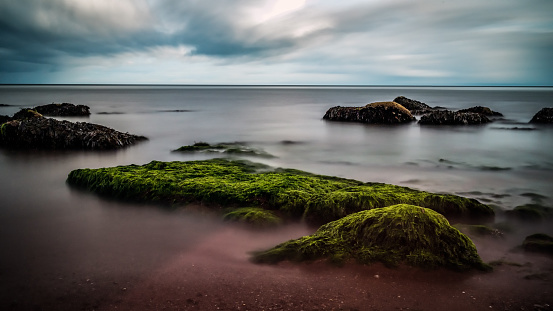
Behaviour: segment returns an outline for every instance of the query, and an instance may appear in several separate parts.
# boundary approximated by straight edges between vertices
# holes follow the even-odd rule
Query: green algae
[[[273,211],[266,210],[258,207],[244,207],[242,208],[235,209],[225,214],[223,217],[224,220],[237,222],[244,223],[251,225],[255,227],[269,227],[276,226],[282,223],[282,219],[276,215]]]
[[[400,204],[393,206],[358,212],[321,226],[313,235],[303,237],[280,244],[271,249],[254,253],[252,260],[257,263],[275,263],[286,260],[293,261],[308,261],[323,259],[338,263],[353,259],[363,264],[370,264],[376,262],[381,262],[389,266],[395,266],[402,264],[427,268],[433,268],[444,267],[457,270],[467,270],[473,268],[484,270],[490,269],[479,257],[475,246],[469,238],[450,225],[448,221],[440,214],[432,210],[414,205]]]
[[[210,160],[182,162],[164,162],[154,161],[142,166],[134,165],[95,169],[80,169],[72,171],[68,176],[67,183],[90,190],[99,194],[128,200],[176,205],[191,203],[200,203],[217,207],[242,207],[246,206],[259,207],[270,210],[278,210],[285,216],[304,219],[313,223],[325,223],[359,211],[383,207],[402,203],[431,208],[447,217],[464,218],[494,217],[493,209],[475,200],[447,194],[435,194],[403,187],[378,183],[365,183],[355,180],[314,174],[292,169],[273,169],[266,165],[241,160],[214,159]]]

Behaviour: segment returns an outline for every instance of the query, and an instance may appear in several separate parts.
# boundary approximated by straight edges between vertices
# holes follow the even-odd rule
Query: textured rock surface
[[[61,104],[54,103],[46,105],[38,106],[32,109],[41,114],[51,116],[90,116],[90,107],[83,105],[76,105],[69,103],[63,103]]]
[[[433,111],[434,109],[432,108],[428,105],[419,101],[410,99],[403,96],[399,96],[394,99],[394,103],[395,102],[403,106],[411,112],[411,113],[416,115],[425,114]]]
[[[434,111],[421,117],[419,124],[428,125],[468,125],[481,124],[491,122],[487,117],[481,114],[477,113],[464,112],[444,111]]]
[[[492,110],[490,108],[481,106],[477,106],[469,108],[460,110],[457,112],[466,113],[466,112],[473,113],[478,113],[487,116],[495,116],[500,117],[498,116],[503,116],[503,114]]]
[[[138,136],[120,132],[100,125],[82,122],[59,121],[54,119],[41,117],[37,117],[10,121],[1,125],[0,130],[0,146],[11,148],[24,149],[87,149],[96,150],[115,149],[130,145],[147,138],[142,136]]]
[[[531,123],[549,123],[549,124],[553,123],[553,108],[542,108],[539,112],[534,115],[530,122]]]
[[[358,122],[376,124],[395,124],[411,122],[415,120],[412,114],[404,107],[394,102],[375,102],[362,107],[344,107],[338,106],[330,108],[322,118],[326,120],[341,121]]]

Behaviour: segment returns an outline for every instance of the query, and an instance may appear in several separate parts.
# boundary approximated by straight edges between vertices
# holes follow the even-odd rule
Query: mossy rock
[[[212,159],[210,160],[182,162],[164,162],[154,161],[142,166],[134,165],[95,169],[80,169],[72,171],[68,177],[67,182],[72,185],[85,188],[96,193],[133,201],[161,203],[171,205],[180,205],[194,202],[215,207],[235,207],[252,206],[272,210],[279,210],[283,215],[295,218],[302,218],[310,222],[319,224],[334,220],[359,211],[388,206],[401,203],[411,204],[430,208],[448,217],[457,218],[490,218],[495,215],[492,208],[475,200],[447,194],[436,194],[403,187],[379,183],[364,183],[356,180],[313,174],[295,169],[274,169],[265,165],[242,160]]]
[[[522,245],[526,251],[537,252],[548,254],[553,254],[553,237],[546,234],[541,233],[537,233],[526,237]]]
[[[538,222],[543,220],[548,219],[553,217],[553,208],[534,203],[532,204],[527,204],[515,207],[513,210],[509,210],[505,212],[508,217],[520,220],[534,222]]]
[[[466,234],[473,237],[482,237],[503,238],[504,234],[500,230],[483,225],[475,225],[459,224],[455,224],[454,227]]]
[[[389,266],[395,266],[402,264],[427,268],[433,268],[444,267],[457,270],[466,270],[474,268],[486,270],[491,268],[483,263],[478,254],[475,246],[469,238],[450,225],[448,221],[440,214],[432,210],[422,207],[404,204],[397,205],[355,213],[321,226],[314,234],[280,244],[269,250],[254,253],[252,260],[258,263],[275,263],[286,260],[295,261],[310,261],[320,259],[325,259],[339,263],[349,260],[354,259],[363,264],[369,264],[375,262],[381,262]]]
[[[268,153],[263,150],[249,146],[245,143],[238,142],[220,143],[212,145],[208,143],[204,142],[197,142],[196,144],[183,146],[173,151],[178,152],[197,152],[216,153],[220,153],[230,155],[238,155],[255,156],[269,158],[275,157]]]
[[[271,227],[276,226],[282,223],[282,219],[278,216],[272,211],[266,210],[262,208],[256,207],[244,207],[242,208],[235,209],[225,214],[223,217],[224,220],[236,222],[243,223],[256,227]]]

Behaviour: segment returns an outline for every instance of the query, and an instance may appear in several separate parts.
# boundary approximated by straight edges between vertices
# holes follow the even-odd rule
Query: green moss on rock
[[[258,207],[242,207],[244,208],[239,208],[226,213],[223,217],[224,220],[237,222],[244,223],[251,225],[255,227],[269,227],[278,225],[282,223],[282,219],[276,215],[273,211],[266,210]]]
[[[523,248],[527,251],[544,253],[549,254],[553,254],[553,237],[546,234],[541,233],[537,233],[526,237],[522,244]]]
[[[457,224],[453,226],[462,232],[470,236],[475,237],[483,237],[502,238],[505,236],[500,230],[483,225],[473,225],[461,224]]]
[[[506,211],[506,215],[511,218],[514,218],[519,220],[528,221],[534,221],[532,222],[541,221],[553,217],[553,208],[541,205],[542,204],[531,203],[533,204],[527,204],[515,207],[513,210]]]
[[[218,153],[232,155],[238,155],[255,156],[268,158],[272,158],[273,156],[263,150],[249,146],[245,143],[237,142],[221,143],[212,145],[208,143],[204,142],[198,142],[192,145],[182,146],[175,150],[175,152],[195,152]]]
[[[85,188],[97,193],[123,199],[168,204],[183,204],[195,202],[216,206],[254,206],[272,210],[279,210],[282,214],[316,223],[325,223],[359,211],[388,206],[401,203],[411,204],[430,208],[446,216],[455,218],[464,217],[470,218],[493,217],[494,213],[492,208],[475,200],[452,195],[430,193],[392,185],[377,183],[365,183],[354,180],[314,174],[292,169],[273,169],[265,165],[246,161],[234,161],[223,159],[182,162],[160,162],[156,161],[140,166],[134,165],[95,169],[79,169],[71,172],[67,180],[69,184]]]
[[[321,226],[314,234],[280,244],[271,249],[255,253],[252,261],[259,263],[276,263],[284,260],[297,261],[307,261],[321,259],[327,259],[333,262],[342,262],[349,259],[354,259],[363,264],[369,264],[375,262],[381,262],[392,267],[402,263],[414,266],[429,268],[444,267],[459,270],[465,270],[473,268],[488,270],[489,266],[482,262],[472,241],[466,236],[450,225],[448,221],[440,214],[432,210],[422,207],[404,204],[400,204],[392,206],[355,213]]]

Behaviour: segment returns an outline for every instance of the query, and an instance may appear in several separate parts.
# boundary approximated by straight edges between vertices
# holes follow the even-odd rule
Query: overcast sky
[[[365,85],[553,85],[553,0],[435,0],[419,1],[397,0],[80,0],[0,0],[0,83],[189,84],[312,84]]]

